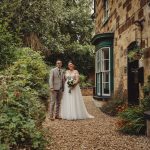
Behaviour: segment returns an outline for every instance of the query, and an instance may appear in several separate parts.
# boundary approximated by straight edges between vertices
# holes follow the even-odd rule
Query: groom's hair
[[[71,59],[68,63],[68,64],[71,63],[74,65],[74,63]]]
[[[57,59],[56,62],[61,61],[62,63],[62,60],[61,59]]]

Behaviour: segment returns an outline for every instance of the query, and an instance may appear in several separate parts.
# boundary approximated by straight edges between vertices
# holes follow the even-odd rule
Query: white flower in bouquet
[[[74,85],[74,79],[72,77],[68,77],[68,81],[67,82],[69,89],[69,93],[71,93],[71,90]]]

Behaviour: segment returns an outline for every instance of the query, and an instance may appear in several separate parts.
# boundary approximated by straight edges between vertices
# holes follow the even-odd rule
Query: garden
[[[7,0],[2,0],[0,3],[0,150],[18,150],[22,149],[31,150],[45,150],[49,140],[46,135],[46,130],[42,127],[45,120],[48,108],[49,90],[48,79],[49,81],[49,71],[55,64],[56,59],[62,59],[65,68],[67,67],[67,63],[70,59],[76,62],[76,66],[81,74],[81,87],[92,86],[91,82],[87,83],[88,79],[88,72],[94,71],[94,55],[92,51],[93,48],[90,43],[93,28],[92,19],[90,19],[91,12],[90,3],[85,0],[79,2],[67,0],[57,0],[55,1],[51,0],[47,1],[29,0],[31,1],[13,0],[11,3]]]

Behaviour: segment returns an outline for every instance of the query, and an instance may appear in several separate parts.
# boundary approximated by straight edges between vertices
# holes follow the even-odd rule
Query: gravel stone
[[[117,120],[117,117],[111,117],[103,113],[97,108],[95,106],[92,100],[92,97],[88,96],[83,98],[85,99],[84,100],[89,113],[95,117],[94,119],[80,120],[74,121],[60,120],[50,121],[47,116],[47,118],[43,126],[47,131],[47,137],[51,137],[48,144],[47,149],[48,150],[150,150],[150,139],[145,136],[136,136],[124,135],[118,132],[115,124]]]

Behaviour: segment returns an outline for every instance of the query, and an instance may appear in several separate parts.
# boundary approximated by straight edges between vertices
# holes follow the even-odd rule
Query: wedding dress
[[[60,114],[62,119],[70,120],[85,119],[90,118],[94,118],[93,116],[88,113],[84,103],[83,99],[79,85],[78,83],[71,91],[71,93],[69,93],[69,88],[67,82],[70,77],[74,79],[74,80],[78,80],[79,78],[79,74],[77,70],[74,70],[74,72],[73,70],[71,74],[71,71],[66,71],[65,75],[66,81],[64,87],[64,91],[62,99],[61,106]]]

